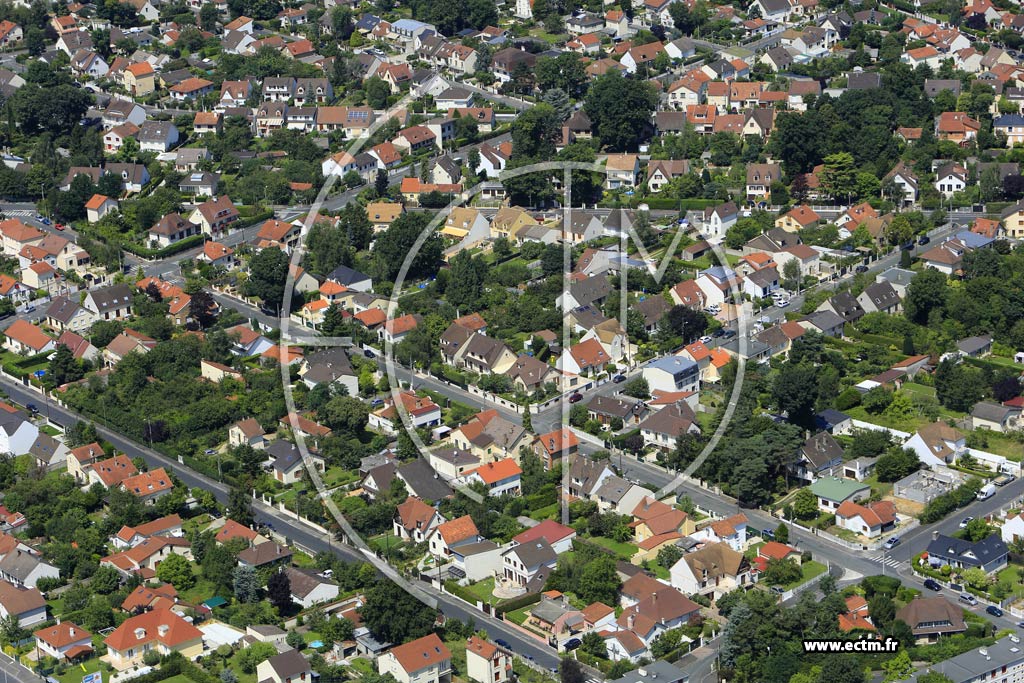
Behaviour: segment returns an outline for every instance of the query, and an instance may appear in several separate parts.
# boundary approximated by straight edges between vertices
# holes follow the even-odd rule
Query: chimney
[[[73,627],[69,627],[69,636],[74,637],[76,634],[75,628]],[[59,625],[59,620],[58,623]]]
[[[627,628],[631,630],[634,628],[635,620],[635,614],[630,614],[627,619]]]

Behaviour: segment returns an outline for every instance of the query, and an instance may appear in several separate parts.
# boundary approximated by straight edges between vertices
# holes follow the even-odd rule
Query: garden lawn
[[[210,598],[215,597],[216,591],[216,587],[214,583],[197,576],[196,584],[191,588],[180,593],[181,600],[187,603],[197,605]]]
[[[603,537],[588,537],[587,541],[612,551],[628,561],[638,550],[637,546],[629,543],[620,542]]]
[[[783,586],[784,590],[790,590],[826,572],[828,567],[820,563],[812,560],[813,561],[804,562],[801,566],[802,578],[797,582]]]
[[[1010,564],[996,574],[997,583],[1002,584],[1006,587],[1008,594],[1013,596],[1018,599],[1024,598],[1024,583],[1022,583],[1018,570],[1022,569],[1021,565]]]
[[[80,664],[69,665],[64,674],[57,675],[56,673],[49,674],[51,678],[55,679],[61,683],[81,683],[82,678],[88,673],[93,673],[100,670],[101,662],[99,657],[94,657]],[[105,674],[104,678],[109,678],[109,674]],[[82,666],[86,669],[83,671]]]
[[[560,506],[557,502],[550,505],[539,508],[530,512],[530,518],[538,521],[542,521],[548,519],[556,519],[560,510]]]
[[[376,673],[374,666],[369,660],[361,657],[357,657],[350,660],[350,667],[362,675],[375,675]]]
[[[506,612],[507,619],[519,625],[523,625],[534,605],[528,605],[513,611]]]
[[[497,604],[500,600],[493,595],[493,591],[495,586],[493,576],[463,588],[482,602],[492,604]]]

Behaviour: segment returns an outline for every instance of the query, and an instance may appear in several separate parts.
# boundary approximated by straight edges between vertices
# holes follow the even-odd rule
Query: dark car
[[[494,642],[498,645],[502,647],[507,649],[511,649],[511,645],[505,640],[500,638],[496,638]]]
[[[724,328],[720,328],[716,330],[710,335],[714,338],[720,338],[724,336],[725,332]]]
[[[618,374],[613,377],[613,382],[616,383],[621,383],[626,381],[626,376],[622,374]]]
[[[773,530],[766,528],[761,531],[761,537],[768,540],[772,540],[775,538],[775,534]]]
[[[910,242],[904,243],[901,247],[901,249],[905,251],[909,251],[913,249],[914,247],[914,243],[912,239]]]
[[[563,643],[563,647],[565,651],[570,651],[575,649],[579,647],[582,643],[581,639],[577,638],[571,638]]]
[[[859,265],[855,268],[855,272],[859,274],[861,273],[865,273],[868,271],[868,267],[865,265]]]
[[[725,330],[722,335],[723,339],[730,339],[736,336],[737,336],[737,332],[734,330],[729,329],[731,330]]]
[[[996,617],[1002,617],[1004,613],[1000,608],[993,605],[991,605],[986,608],[986,613]]]
[[[364,357],[371,359],[375,358],[375,354],[372,350],[368,349],[364,349]]]
[[[33,413],[38,413],[39,411],[38,407],[33,403],[30,403],[26,405],[27,410],[28,410]]]
[[[924,586],[928,589],[937,592],[942,590],[941,585],[933,579],[928,578],[924,582]]]
[[[918,240],[918,244],[921,245],[925,245],[929,243],[930,243],[930,237],[926,235],[921,235]]]
[[[570,395],[569,400],[570,403],[575,403],[580,401],[583,399],[583,395],[577,392]]]

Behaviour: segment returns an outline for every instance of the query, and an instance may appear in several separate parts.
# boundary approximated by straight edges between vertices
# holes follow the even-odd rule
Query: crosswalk
[[[899,561],[891,557],[883,555],[880,555],[868,558],[871,561],[888,567],[895,568],[899,567],[900,563]]]
[[[13,217],[34,218],[37,214],[34,210],[20,209],[12,209],[3,211],[5,215]]]

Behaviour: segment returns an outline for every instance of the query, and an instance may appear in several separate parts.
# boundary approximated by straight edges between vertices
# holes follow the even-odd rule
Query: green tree
[[[775,538],[778,542],[783,543],[788,543],[789,539],[789,527],[784,522],[780,522],[775,531]]]
[[[814,494],[807,488],[801,488],[794,497],[792,505],[794,513],[799,520],[809,520],[818,516],[817,500]]]
[[[776,406],[787,413],[790,422],[808,428],[812,427],[815,413],[814,409],[818,393],[819,380],[817,368],[811,365],[795,364],[790,361],[785,364],[778,374],[772,386],[772,396]]]
[[[594,602],[602,602],[606,604],[617,604],[621,581],[615,568],[615,561],[611,557],[603,555],[588,563],[581,572],[578,596],[587,604]]]
[[[233,570],[233,591],[236,598],[243,603],[252,603],[258,601],[259,591],[259,583],[254,568],[247,565],[240,565]]]
[[[854,166],[854,160],[852,155],[846,152],[840,152],[827,156],[823,160],[824,168],[821,180],[821,186],[832,198],[844,198],[853,189],[856,172]]]
[[[245,284],[245,291],[247,295],[257,297],[266,304],[275,308],[280,307],[282,302],[289,270],[288,256],[284,251],[277,249],[263,249],[253,256],[250,262],[250,275]],[[284,314],[289,309],[285,306]]]
[[[251,493],[252,482],[248,480],[244,480],[233,485],[229,491],[228,504],[228,517],[238,523],[244,526],[251,526],[254,521],[251,505],[252,500]]]
[[[430,214],[423,212],[405,212],[393,221],[386,231],[378,235],[374,243],[373,252],[375,268],[380,276],[387,280],[394,281],[400,270],[403,263],[418,239],[428,226],[431,218]],[[430,232],[413,259],[408,272],[408,277],[413,279],[432,275],[436,272],[443,248],[440,236],[435,232]]]
[[[798,582],[802,578],[802,573],[799,565],[794,561],[790,559],[777,559],[773,558],[768,561],[764,579],[771,585],[786,585]]]
[[[904,313],[909,321],[922,325],[929,324],[933,312],[942,313],[945,307],[948,293],[946,275],[934,269],[926,268],[914,278],[907,287],[904,303]]]
[[[637,149],[642,135],[658,102],[657,94],[648,82],[640,79],[628,79],[620,75],[619,70],[611,70],[593,82],[584,102],[584,108],[602,145],[610,151],[619,152]]]
[[[457,309],[473,308],[477,305],[483,294],[483,286],[487,273],[487,265],[479,258],[473,258],[467,250],[461,250],[451,259],[449,283],[445,291],[445,298]]]
[[[157,578],[166,583],[170,583],[179,591],[185,591],[195,585],[195,576],[192,570],[191,563],[183,556],[176,554],[172,554],[163,560],[157,568]]]
[[[77,381],[85,375],[81,365],[75,358],[70,349],[65,344],[59,344],[55,352],[50,358],[48,379],[52,386],[60,386],[66,383]]]
[[[424,636],[432,630],[436,616],[434,611],[419,601],[396,584],[386,579],[380,579],[366,593],[366,600],[360,612],[364,623],[376,639],[386,642],[403,642]]]
[[[288,575],[282,571],[277,571],[270,576],[267,582],[267,598],[278,610],[282,614],[290,610],[293,604],[291,594],[291,585]]]

